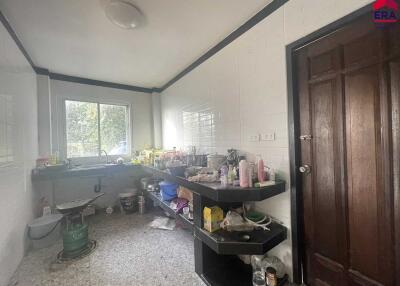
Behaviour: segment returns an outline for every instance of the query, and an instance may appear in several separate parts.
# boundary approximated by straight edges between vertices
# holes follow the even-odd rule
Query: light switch
[[[261,140],[264,141],[274,141],[275,139],[275,133],[273,132],[268,132],[270,133],[265,133],[261,135]]]

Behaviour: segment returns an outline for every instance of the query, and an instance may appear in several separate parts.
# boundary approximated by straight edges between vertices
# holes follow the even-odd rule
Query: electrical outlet
[[[275,134],[274,132],[271,132],[263,134],[261,136],[261,141],[274,141],[275,139]]]
[[[251,142],[259,142],[260,140],[260,136],[259,134],[255,134],[253,135],[249,135],[248,139],[250,143]]]

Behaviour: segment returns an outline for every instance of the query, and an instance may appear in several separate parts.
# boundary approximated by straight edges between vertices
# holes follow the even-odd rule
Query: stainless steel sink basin
[[[117,164],[111,163],[107,164],[103,163],[103,164],[84,165],[76,166],[71,169],[75,169],[84,170],[95,169],[107,168],[110,167],[117,166]]]

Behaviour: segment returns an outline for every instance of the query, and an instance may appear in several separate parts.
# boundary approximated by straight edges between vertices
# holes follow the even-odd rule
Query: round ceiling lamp
[[[139,26],[143,23],[144,18],[142,13],[131,3],[126,1],[120,0],[112,0],[107,4],[105,8],[105,12],[110,21],[116,25],[122,28],[127,29],[131,29],[135,28]]]

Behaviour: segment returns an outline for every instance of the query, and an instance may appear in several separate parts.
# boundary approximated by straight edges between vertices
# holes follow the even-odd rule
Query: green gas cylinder
[[[88,245],[89,240],[88,239],[88,224],[74,224],[70,224],[63,232],[63,249],[65,257],[73,257],[80,254],[80,252],[86,249]]]

